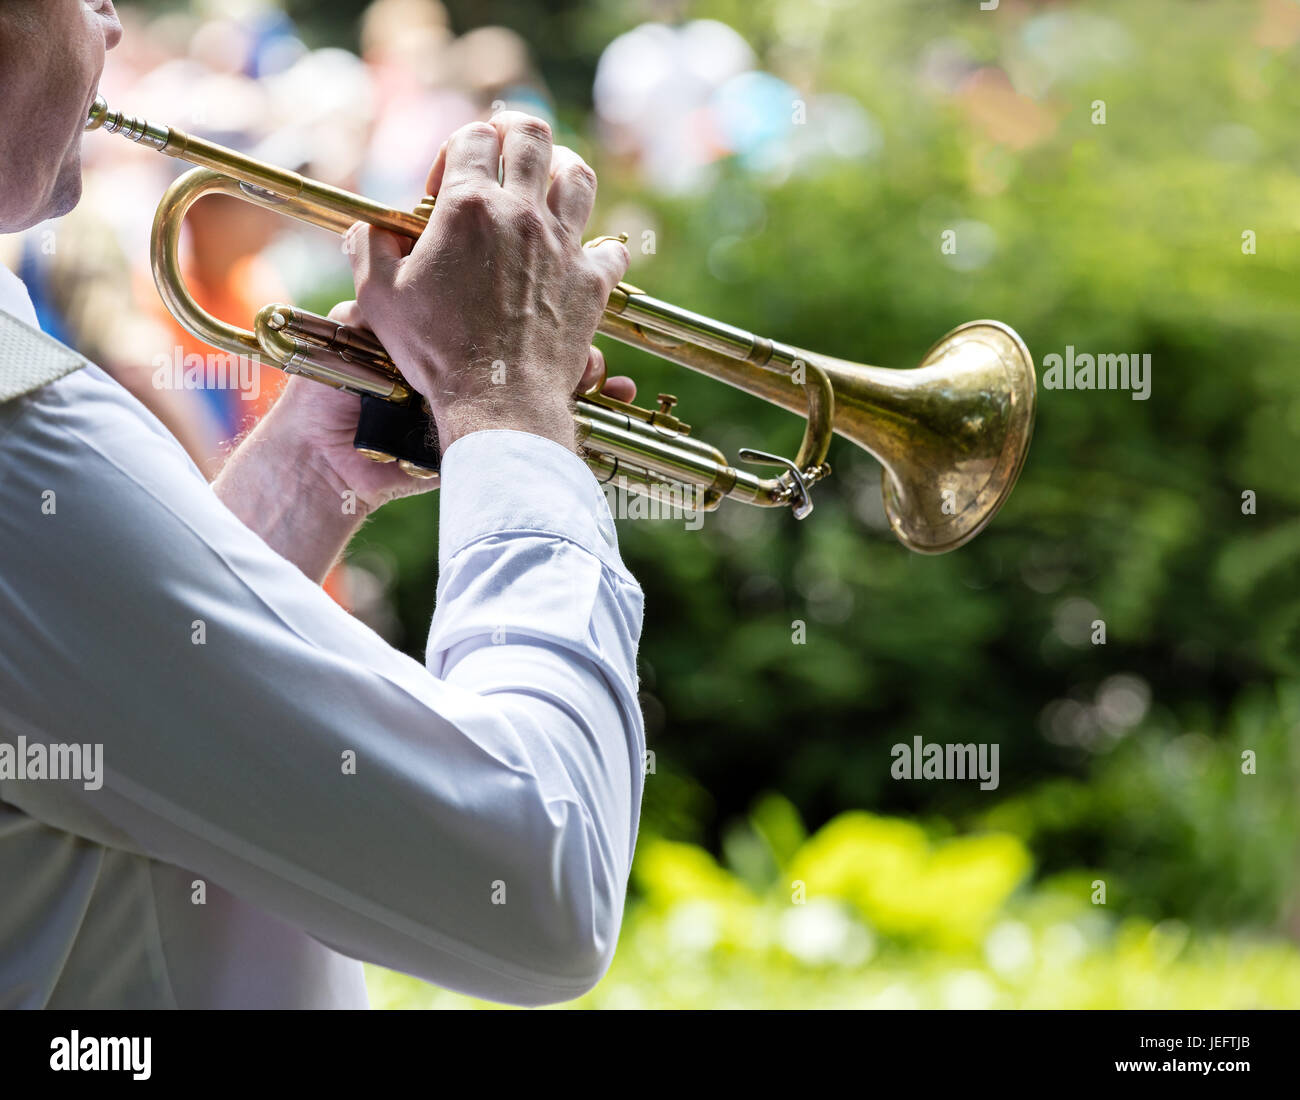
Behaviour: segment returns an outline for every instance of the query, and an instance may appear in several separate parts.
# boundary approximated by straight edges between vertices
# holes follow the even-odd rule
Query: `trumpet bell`
[[[835,432],[871,452],[881,462],[884,505],[893,533],[909,550],[936,555],[962,546],[985,527],[1007,499],[1024,464],[1031,439],[1036,407],[1036,377],[1032,357],[1016,332],[998,321],[981,320],[963,324],[940,339],[914,370],[888,370],[818,357],[818,361],[831,377],[835,393]]]

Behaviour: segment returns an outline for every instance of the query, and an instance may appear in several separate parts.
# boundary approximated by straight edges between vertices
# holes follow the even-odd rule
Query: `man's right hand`
[[[428,193],[438,197],[428,227],[414,245],[400,236],[359,223],[348,234],[360,310],[404,375],[431,403],[443,450],[465,434],[486,429],[515,429],[550,438],[571,450],[576,446],[571,397],[598,377],[604,366],[590,345],[608,297],[630,263],[626,246],[613,239],[586,250],[581,240],[596,194],[596,174],[570,149],[552,146],[550,127],[542,120],[516,112],[501,112],[490,123],[474,122],[453,133],[428,176]]]

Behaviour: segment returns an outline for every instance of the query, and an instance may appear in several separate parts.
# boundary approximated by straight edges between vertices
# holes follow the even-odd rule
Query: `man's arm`
[[[102,744],[103,786],[88,791],[78,782],[0,781],[0,797],[48,825],[189,870],[342,951],[477,996],[531,1005],[575,997],[599,980],[614,951],[638,818],[645,741],[636,701],[635,651],[641,612],[641,592],[620,562],[596,480],[574,454],[523,432],[478,432],[447,449],[441,510],[439,599],[424,666],[396,652],[232,516],[161,431],[151,431],[135,403],[107,380],[80,374],[50,388],[0,438],[0,543],[6,547],[0,586],[0,729],[32,741]],[[47,489],[56,493],[53,513],[42,510]]]

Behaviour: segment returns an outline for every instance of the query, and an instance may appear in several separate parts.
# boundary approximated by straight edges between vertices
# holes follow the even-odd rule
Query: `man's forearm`
[[[369,511],[364,499],[342,484],[312,446],[296,433],[280,430],[277,405],[237,448],[212,486],[218,497],[242,522],[313,581],[321,583]]]

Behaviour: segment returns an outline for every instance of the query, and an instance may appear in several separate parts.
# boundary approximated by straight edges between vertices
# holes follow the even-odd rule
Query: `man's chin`
[[[46,219],[60,217],[72,211],[80,202],[83,192],[83,183],[80,156],[77,156],[73,162],[69,163],[59,175],[49,201],[45,215]]]

